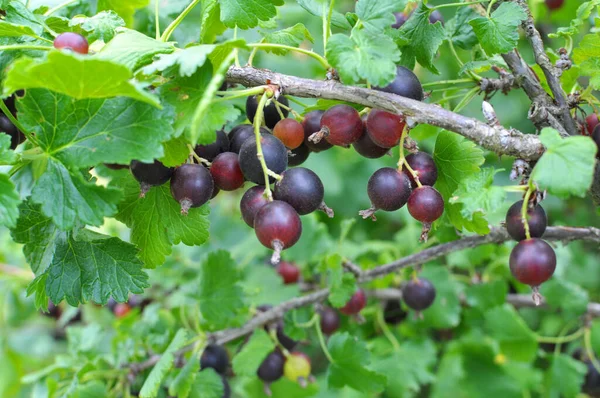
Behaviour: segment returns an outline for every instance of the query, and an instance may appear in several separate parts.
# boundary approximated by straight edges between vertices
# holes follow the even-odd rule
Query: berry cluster
[[[228,381],[226,377],[230,368],[230,363],[229,356],[225,348],[219,345],[211,344],[206,346],[200,358],[200,369],[203,370],[211,367],[221,378],[223,385],[223,393],[222,398],[229,398],[231,395],[231,389]]]

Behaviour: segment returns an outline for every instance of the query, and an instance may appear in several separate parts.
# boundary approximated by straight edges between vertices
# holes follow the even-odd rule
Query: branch
[[[376,108],[396,113],[400,113],[411,118],[416,122],[440,127],[459,134],[487,149],[501,155],[509,155],[528,160],[535,160],[539,158],[545,149],[537,136],[524,134],[498,126],[493,127],[472,118],[466,117],[437,106],[395,95],[379,91],[351,86],[346,86],[336,81],[320,81],[301,78],[249,67],[231,67],[227,74],[227,82],[236,83],[249,87],[264,85],[268,83],[279,85],[284,93],[299,97],[332,99],[350,102],[372,108]]]

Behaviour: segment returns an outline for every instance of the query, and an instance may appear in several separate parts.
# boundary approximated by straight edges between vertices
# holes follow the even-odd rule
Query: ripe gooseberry
[[[239,154],[241,148],[244,143],[249,139],[255,139],[254,128],[251,124],[245,124],[236,127],[232,129],[229,135],[230,145],[229,151]],[[269,130],[265,128],[261,127],[259,132],[262,134],[270,134]]]
[[[309,138],[312,135],[320,131],[321,127],[321,119],[324,112],[323,110],[316,110],[307,113],[304,117],[302,124],[304,131],[305,136],[304,141],[305,145],[313,152],[320,152],[329,149],[334,146],[325,140],[322,140],[317,143],[312,142]]]
[[[436,292],[435,288],[431,282],[423,277],[418,279],[412,280],[405,285],[402,290],[402,297],[408,307],[417,311],[422,311],[430,307],[433,303],[436,296]]]
[[[359,288],[353,295],[350,299],[345,305],[344,307],[340,308],[340,312],[346,315],[354,315],[359,313],[366,305],[366,296],[363,290]]]
[[[417,76],[410,70],[403,66],[398,66],[395,80],[387,86],[382,88],[376,87],[376,90],[382,91],[413,99],[418,101],[422,101],[424,97],[423,88]]]
[[[366,158],[373,159],[379,158],[383,156],[389,152],[389,148],[383,148],[375,144],[367,132],[366,123],[368,115],[362,116],[363,124],[363,133],[357,141],[352,144],[357,153]]]
[[[73,32],[64,32],[66,33],[59,34],[54,40],[53,44],[56,49],[68,49],[80,54],[88,54],[89,50],[89,45],[87,39],[81,35]]]
[[[282,179],[275,184],[273,195],[275,199],[283,201],[291,205],[299,215],[305,215],[313,212],[318,209],[325,211],[329,217],[333,217],[333,211],[326,206],[324,202],[324,187],[319,177],[312,170],[301,167],[286,170],[282,175]]]
[[[558,9],[562,7],[564,3],[564,0],[545,0],[545,3],[549,10],[554,10]]]
[[[201,165],[195,164],[184,164],[175,170],[171,182],[171,192],[173,197],[181,206],[181,213],[185,215],[189,212],[190,208],[196,208],[201,206],[208,202],[213,194],[214,184],[212,177],[209,171]]]
[[[299,216],[292,206],[283,201],[275,200],[262,207],[255,216],[254,227],[256,235],[260,242],[266,247],[275,250],[271,259],[272,264],[279,264],[281,251],[294,245],[300,238],[302,231],[302,224]]]
[[[282,277],[284,284],[292,284],[297,283],[300,277],[300,270],[295,264],[285,261],[281,261],[277,267],[278,274]]]
[[[343,104],[339,104],[328,109],[322,116],[320,126],[320,131],[310,136],[308,139],[314,143],[319,143],[322,139],[326,139],[330,144],[340,146],[347,147],[359,139],[363,132],[363,123],[358,111],[349,105]]]
[[[334,333],[339,329],[340,323],[340,317],[337,311],[330,307],[324,307],[320,312],[320,326],[323,333],[327,335],[330,335]]]
[[[273,129],[277,123],[288,116],[289,111],[283,107],[278,107],[284,117],[282,118],[273,99],[263,110],[265,124],[268,128]],[[246,105],[246,114],[249,120],[253,123],[258,107],[260,96],[251,96],[247,98]],[[277,102],[287,107],[289,106],[289,102],[285,96],[282,95],[277,98]]]
[[[416,172],[420,183],[427,186],[433,186],[437,180],[438,176],[438,172],[437,167],[432,157],[428,154],[424,152],[417,152],[406,156],[406,161],[411,168]],[[405,171],[410,180],[413,188],[418,187],[411,173]]]
[[[213,178],[215,185],[220,189],[227,191],[233,191],[243,186],[245,180],[239,164],[239,159],[237,154],[232,152],[225,152],[218,155],[212,162],[210,169],[210,173]]]
[[[159,186],[170,180],[174,172],[174,169],[165,166],[157,160],[150,164],[137,161],[131,161],[130,169],[134,177],[141,185],[141,192],[140,196],[144,197],[145,195],[152,186]]]
[[[386,167],[378,170],[371,176],[368,182],[367,191],[371,204],[371,208],[358,212],[365,219],[370,217],[374,220],[376,220],[374,213],[378,210],[391,211],[398,210],[406,204],[411,194],[411,184],[410,180],[406,174],[393,168]]]
[[[197,145],[195,148],[195,152],[198,156],[211,162],[220,154],[229,151],[230,144],[229,139],[227,135],[224,131],[220,130],[216,132],[216,138],[214,142],[210,144],[204,145]]]
[[[242,197],[240,204],[240,208],[243,220],[247,223],[246,224],[252,228],[254,228],[254,220],[256,215],[261,208],[269,203],[269,202],[264,193],[265,189],[264,186],[254,186],[246,191]]]
[[[287,167],[288,159],[287,149],[279,139],[270,134],[262,134],[260,139],[262,150],[264,160],[268,169],[277,174],[281,174]],[[248,139],[242,146],[239,153],[239,161],[240,167],[246,179],[260,185],[265,185],[265,178],[261,163],[257,155],[257,145],[255,139]],[[270,184],[275,181],[273,177],[269,177]]]
[[[291,150],[295,149],[302,145],[304,141],[304,131],[303,126],[299,122],[294,119],[283,119],[276,124],[273,130],[273,135],[281,140],[286,147]]]
[[[514,239],[518,241],[526,239],[525,227],[522,218],[522,212],[523,200],[520,200],[512,205],[507,212],[505,221],[507,230],[510,236]],[[547,217],[543,207],[538,204],[533,208],[527,207],[527,220],[529,227],[530,237],[535,238],[539,238],[543,236],[547,226]]]
[[[536,238],[520,241],[512,250],[509,261],[511,273],[520,282],[534,287],[538,286],[547,280],[553,275],[556,265],[556,256],[554,251],[550,245],[541,239]]]
[[[288,166],[297,166],[303,164],[308,158],[310,154],[310,150],[307,145],[303,143],[299,147],[288,152]]]
[[[219,345],[215,344],[209,344],[204,350],[201,356],[200,361],[200,366],[201,370],[208,368],[212,368],[218,373],[224,375],[227,371],[230,363],[228,354],[225,348]]]
[[[413,190],[408,199],[408,210],[412,217],[421,222],[426,223],[431,223],[440,218],[444,210],[444,202],[440,193],[432,187],[428,186],[423,186]]]
[[[391,148],[397,146],[400,140],[404,130],[405,124],[404,118],[400,115],[393,114],[389,112],[373,109],[369,114],[366,124],[366,129],[372,141],[378,146],[385,148]]]

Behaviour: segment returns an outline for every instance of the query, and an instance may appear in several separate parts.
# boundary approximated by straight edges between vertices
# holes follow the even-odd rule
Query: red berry
[[[273,130],[273,135],[281,140],[286,147],[291,150],[295,149],[302,145],[304,141],[304,129],[302,125],[297,121],[293,119],[283,119],[276,124]]]
[[[541,239],[537,238],[525,240],[518,243],[512,250],[509,261],[511,273],[520,282],[532,286],[538,286],[550,278],[554,273],[556,266],[556,256],[554,251],[550,245]]]
[[[247,225],[254,229],[254,220],[256,215],[261,208],[269,203],[267,199],[264,194],[264,186],[254,186],[246,191],[242,198],[240,202],[240,208],[242,216]]]
[[[220,154],[229,151],[230,144],[228,136],[224,131],[220,130],[216,132],[216,138],[214,142],[210,144],[204,145],[198,145],[195,147],[195,151],[198,156],[211,162]]]
[[[600,159],[600,125],[598,125],[594,130],[591,136],[591,137],[596,144],[598,148],[597,157],[599,157]]]
[[[208,202],[213,194],[214,184],[212,177],[209,171],[201,165],[195,164],[185,164],[176,169],[173,175],[171,183],[171,192],[174,199],[181,204],[181,210],[182,214],[187,214],[190,208],[196,208],[201,206]]]
[[[305,145],[313,152],[320,152],[329,149],[334,146],[325,140],[315,143],[309,140],[310,136],[320,131],[321,127],[321,121],[324,111],[320,110],[316,110],[307,113],[304,117],[302,124],[304,131],[305,136],[304,141]]]
[[[286,261],[281,261],[277,268],[277,271],[282,278],[285,284],[293,284],[298,282],[300,275],[300,271],[298,267],[294,264]]]
[[[215,185],[219,188],[225,191],[233,191],[243,186],[245,180],[239,164],[238,154],[231,152],[225,152],[218,155],[212,162],[210,169],[210,174],[212,175]]]
[[[564,2],[564,0],[545,0],[545,3],[547,7],[551,10],[555,10],[560,8],[563,6]]]
[[[430,307],[434,302],[436,295],[436,290],[429,280],[422,278],[416,280],[412,280],[406,284],[402,290],[402,296],[408,307],[417,311],[421,311]]]
[[[131,307],[126,303],[117,303],[114,308],[113,312],[114,314],[117,318],[121,318],[125,316],[131,311]]]
[[[422,185],[433,186],[437,180],[438,174],[437,167],[432,157],[428,154],[424,152],[416,152],[418,153],[411,154],[406,157],[406,160],[408,164],[414,171],[418,173],[418,178]],[[417,187],[417,185],[408,169],[405,172],[411,181],[413,189]]]
[[[334,106],[326,111],[321,118],[321,130],[325,132],[325,138],[330,144],[340,146],[346,147],[357,141],[363,133],[363,123],[359,114],[353,107],[343,104]]]
[[[86,38],[79,34],[71,32],[66,32],[57,36],[54,41],[54,47],[58,49],[68,49],[81,54],[88,54],[89,48],[88,42]]]
[[[346,304],[345,306],[340,309],[340,313],[341,312],[346,315],[354,315],[359,313],[366,305],[366,296],[363,289],[357,290]]]
[[[324,334],[329,335],[333,334],[339,329],[340,323],[340,317],[337,311],[330,307],[324,307],[320,312],[320,327]]]
[[[367,132],[372,141],[378,146],[384,148],[391,148],[399,144],[405,125],[405,121],[402,116],[379,110],[373,109],[369,114],[366,125]]]
[[[389,152],[389,148],[383,148],[375,144],[369,135],[366,130],[366,123],[368,115],[362,117],[364,127],[363,129],[363,133],[360,138],[356,142],[352,144],[357,153],[366,158],[373,159],[379,158],[383,156]]]
[[[589,115],[586,118],[586,126],[588,134],[592,134],[595,128],[600,122],[597,114],[594,113]]]
[[[507,230],[510,236],[514,239],[518,241],[526,239],[525,228],[522,219],[522,210],[523,200],[521,200],[512,205],[507,212],[505,221]],[[527,218],[531,237],[536,238],[542,237],[547,227],[547,217],[545,211],[540,205],[536,205],[535,208],[528,208],[527,213]]]
[[[414,189],[408,200],[408,208],[409,212],[413,218],[424,223],[431,223],[440,218],[444,210],[444,202],[442,197],[436,189],[428,186],[424,186]]]
[[[255,232],[259,240],[264,246],[275,250],[272,260],[273,263],[278,263],[281,250],[293,246],[300,238],[302,231],[302,224],[299,216],[292,206],[282,201],[276,200],[262,207],[255,216],[254,225]]]

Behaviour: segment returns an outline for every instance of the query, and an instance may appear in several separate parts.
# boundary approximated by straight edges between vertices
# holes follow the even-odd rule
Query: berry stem
[[[504,186],[503,189],[507,192],[512,192],[521,193],[528,190],[529,188],[528,186],[524,185],[515,185],[511,186]]]
[[[316,314],[317,320],[315,323],[315,328],[321,348],[325,356],[331,364],[335,363],[327,347],[323,333],[320,326],[320,315]]]
[[[557,344],[561,344],[573,341],[578,339],[585,333],[585,328],[582,327],[570,335],[554,337],[536,336],[536,340],[540,343]]]
[[[276,100],[275,99],[275,104],[280,115],[282,120],[286,118],[284,116],[282,113],[280,108],[292,113],[292,114],[296,119],[303,120],[303,117],[299,114],[293,109],[291,107],[287,106]]]
[[[269,98],[273,96],[273,92],[269,90],[263,93],[259,102],[254,121],[254,129],[255,137],[257,148],[257,157],[261,165],[263,171],[265,182],[265,193],[267,198],[270,202],[274,201],[270,187],[270,183],[269,179],[270,173],[275,174],[271,172],[268,168],[264,159],[264,156],[262,148],[260,128],[262,124],[263,120],[263,111],[266,104]],[[280,175],[278,179],[281,179]]]
[[[591,342],[591,328],[589,327],[585,327],[584,330],[584,344],[587,356],[596,370],[596,371],[600,373],[600,364],[594,352]]]
[[[191,144],[187,144],[188,148],[190,151],[190,156],[192,156],[198,163],[203,164],[209,167],[211,166],[211,162],[197,155],[192,145]]]
[[[272,100],[279,115],[282,121],[285,117],[281,109],[282,104],[280,104],[273,98]]]
[[[328,40],[331,35],[331,23],[335,2],[335,0],[330,0],[329,9],[327,15],[326,22],[324,28],[324,34],[325,32],[324,41],[324,50],[325,58],[327,55],[327,44]]]
[[[26,129],[23,126],[15,117],[3,101],[0,100],[0,109],[5,115],[13,124],[19,130],[26,136],[29,141],[37,145],[39,145],[37,140],[33,134],[32,134]]]
[[[441,86],[442,85],[454,85],[460,83],[473,83],[473,79],[469,78],[462,78],[464,79],[446,80],[431,82],[422,84],[423,89],[424,88]],[[455,90],[455,87],[451,88]]]
[[[258,86],[253,88],[241,90],[229,91],[217,91],[217,94],[223,96],[222,98],[216,98],[212,100],[212,103],[216,103],[250,96],[264,93],[268,86]]]
[[[523,224],[525,231],[526,239],[531,239],[530,230],[528,220],[527,218],[528,212],[527,213],[530,198],[533,192],[533,188],[529,185],[525,194],[521,211],[521,216]]]
[[[409,128],[405,125],[404,130],[401,137],[399,145],[399,160],[397,164],[398,168],[398,171],[402,171],[403,167],[406,167],[416,183],[418,187],[423,187],[418,177],[418,173],[413,170],[406,160],[404,152],[404,144],[405,140],[409,133]]]
[[[285,50],[298,52],[311,57],[318,61],[325,69],[329,70],[331,67],[326,59],[318,54],[312,51],[285,45],[280,44],[266,43],[252,43],[247,46],[252,48],[267,49],[281,49]]]
[[[384,317],[383,308],[379,308],[377,312],[377,317],[376,317],[378,325],[381,329],[383,333],[392,345],[395,352],[398,352],[400,349],[400,345],[398,341],[389,328],[385,321]]]
[[[53,49],[54,48],[50,46],[32,45],[22,44],[19,44],[15,45],[8,45],[0,46],[0,51],[22,50],[32,50],[49,51]]]
[[[200,3],[200,0],[193,0],[180,14],[175,20],[171,22],[165,30],[160,38],[161,41],[166,42],[168,41],[171,35],[183,20],[193,9],[196,5]]]

